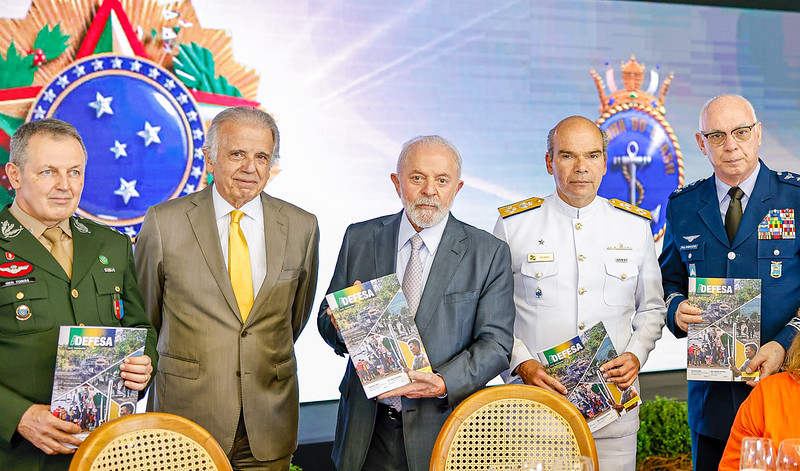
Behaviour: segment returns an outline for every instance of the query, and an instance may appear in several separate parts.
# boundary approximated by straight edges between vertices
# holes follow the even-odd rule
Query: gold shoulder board
[[[516,203],[498,208],[499,211],[502,218],[506,218],[510,216],[540,207],[543,203],[543,198],[533,197]]]
[[[613,206],[617,208],[631,213],[644,218],[648,220],[652,219],[650,212],[646,210],[633,205],[624,201],[616,199],[610,199],[609,201]]]

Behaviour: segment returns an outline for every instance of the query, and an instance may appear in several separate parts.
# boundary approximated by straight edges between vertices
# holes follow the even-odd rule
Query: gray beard
[[[422,228],[428,228],[434,226],[443,220],[449,211],[449,207],[445,208],[434,198],[421,197],[412,202],[402,198],[405,210],[410,221],[416,226]],[[421,210],[416,208],[417,204],[435,205],[437,209],[433,210]]]

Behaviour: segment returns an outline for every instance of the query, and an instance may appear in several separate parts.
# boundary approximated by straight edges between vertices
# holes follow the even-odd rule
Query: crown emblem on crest
[[[660,66],[656,66],[650,70],[650,76],[648,85],[646,89],[642,88],[644,83],[646,68],[644,63],[638,62],[632,53],[630,60],[621,63],[622,81],[624,89],[620,90],[617,85],[614,75],[614,68],[607,62],[607,68],[605,74],[605,80],[592,68],[591,73],[597,87],[601,103],[599,112],[606,113],[614,106],[622,104],[636,104],[654,109],[663,115],[666,111],[664,104],[667,91],[674,76],[672,71],[663,82],[658,92]],[[609,94],[605,94],[607,85]]]

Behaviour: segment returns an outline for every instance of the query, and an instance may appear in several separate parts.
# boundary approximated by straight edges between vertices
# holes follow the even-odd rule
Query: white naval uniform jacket
[[[615,207],[606,199],[598,196],[584,208],[573,208],[554,193],[544,198],[542,206],[498,218],[493,234],[508,243],[511,248],[516,312],[514,331],[515,338],[509,370],[503,376],[507,382],[518,381],[518,377],[509,373],[524,361],[537,358],[536,353],[561,343],[602,321],[618,353],[631,352],[644,364],[656,341],[661,337],[666,315],[660,272],[648,219]],[[595,432],[597,438],[626,436],[638,430],[638,407],[613,423]],[[530,254],[544,261],[529,261]],[[638,379],[635,388],[639,391]]]

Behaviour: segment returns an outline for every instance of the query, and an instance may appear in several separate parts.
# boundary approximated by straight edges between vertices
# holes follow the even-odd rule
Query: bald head
[[[608,141],[605,133],[591,120],[578,116],[572,116],[559,122],[548,134],[548,152],[545,157],[548,173],[554,176],[558,196],[569,205],[578,208],[586,206],[593,201],[606,170],[606,156]]]
[[[740,95],[722,95],[709,100],[701,109],[699,122],[700,130],[695,136],[699,148],[708,159],[714,169],[715,176],[729,186],[737,186],[754,172],[758,165],[758,155],[762,137],[761,123],[757,121],[756,114],[751,103]]]
[[[608,145],[608,138],[606,133],[600,129],[594,121],[584,117],[575,115],[562,119],[556,126],[549,131],[547,138],[547,153],[554,156],[554,141],[559,131],[563,128],[564,132],[582,132],[587,131],[596,132],[600,135],[603,142],[603,146],[602,150],[605,158]]]
[[[745,98],[739,95],[733,94],[726,94],[717,96],[707,101],[702,108],[699,117],[699,127],[701,131],[708,132],[707,123],[707,117],[710,111],[712,114],[720,109],[726,109],[732,107],[744,107],[750,114],[752,123],[757,122],[756,112],[752,104]]]

